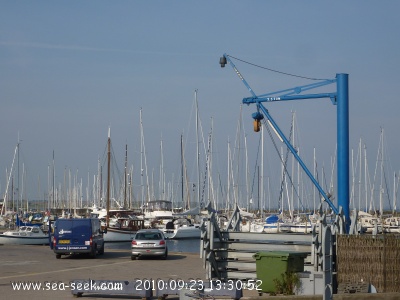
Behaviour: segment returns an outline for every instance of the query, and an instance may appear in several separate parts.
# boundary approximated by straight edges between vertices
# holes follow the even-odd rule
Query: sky
[[[218,59],[225,53],[241,60],[232,60],[257,95],[313,83],[309,80],[268,71],[253,65],[310,78],[334,79],[337,73],[349,73],[351,180],[354,203],[377,204],[378,193],[372,196],[364,195],[360,191],[385,186],[385,206],[392,207],[395,203],[396,180],[393,175],[399,172],[400,162],[397,153],[400,146],[397,89],[400,76],[400,41],[398,37],[400,3],[396,1],[254,1],[0,1],[0,99],[1,107],[0,130],[0,191],[10,199],[11,185],[20,190],[13,197],[32,200],[46,198],[53,189],[70,190],[81,185],[81,199],[89,199],[92,205],[94,182],[101,164],[106,171],[105,159],[108,131],[110,127],[116,178],[124,172],[126,146],[128,167],[132,172],[134,198],[141,202],[143,187],[149,182],[154,198],[181,199],[181,135],[183,142],[188,186],[198,185],[197,174],[201,174],[202,199],[220,193],[218,201],[235,201],[233,196],[229,197],[228,185],[240,186],[239,201],[245,207],[251,199],[263,199],[263,205],[277,206],[282,196],[282,169],[277,152],[287,153],[278,140],[276,148],[265,132],[264,146],[263,196],[259,196],[260,153],[260,134],[253,132],[252,116],[255,106],[242,105],[242,98],[251,96],[230,65],[222,69]],[[292,127],[301,154],[311,170],[317,169],[318,179],[324,187],[335,186],[334,172],[336,139],[336,107],[327,99],[267,103],[266,107],[288,137]],[[308,187],[304,193],[299,183],[297,191],[309,205],[312,193]],[[196,111],[201,124],[202,136],[196,144]],[[211,177],[216,190],[208,192],[204,184]],[[200,147],[200,172],[196,168],[196,145]],[[336,92],[334,84],[321,91]],[[386,173],[381,181],[379,176],[382,164]],[[384,149],[384,159],[379,159],[379,149]],[[358,155],[360,142],[363,148],[361,160]],[[234,172],[228,177],[228,163]],[[13,176],[8,176],[14,160]],[[289,166],[294,181],[298,177]],[[212,150],[208,150],[208,140],[212,141]],[[364,172],[364,157],[369,169]],[[19,143],[19,155],[13,156]],[[382,135],[384,148],[379,148]]]

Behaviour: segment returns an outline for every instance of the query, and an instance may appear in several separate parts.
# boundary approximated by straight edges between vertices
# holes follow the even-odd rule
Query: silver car
[[[166,259],[168,255],[168,250],[166,240],[163,232],[157,229],[144,229],[137,231],[135,237],[132,241],[131,247],[132,249],[131,259],[134,260],[142,256],[158,256]]]

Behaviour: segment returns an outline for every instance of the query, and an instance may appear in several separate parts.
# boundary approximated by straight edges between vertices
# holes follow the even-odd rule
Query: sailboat
[[[364,233],[374,233],[372,232],[382,233],[382,224],[380,218],[369,213],[361,211],[359,211],[358,214],[358,222],[360,223],[361,227],[361,232]]]
[[[376,166],[378,166],[378,161],[380,161],[380,175],[379,198],[379,220],[378,224],[384,233],[400,233],[400,218],[395,216],[384,216],[384,195],[386,195],[388,201],[390,206],[392,206],[390,197],[389,196],[389,192],[387,188],[386,175],[385,176],[386,171],[386,167],[385,162],[386,158],[385,156],[387,153],[385,147],[384,130],[385,129],[381,128],[380,141],[378,151],[377,163]],[[394,183],[393,190],[396,190],[395,184],[397,179],[395,177]]]
[[[240,231],[245,232],[256,232],[260,233],[264,231],[264,223],[261,219],[257,218],[255,214],[247,211],[243,209],[238,206],[238,211],[240,215],[242,221],[240,225]]]
[[[265,218],[264,228],[264,232],[269,233],[287,233],[292,232],[292,224],[290,224],[288,220],[284,219],[282,213],[278,214],[280,215],[272,214],[270,215]]]
[[[195,238],[199,238],[201,233],[200,228],[192,223],[190,219],[186,218],[184,214],[173,214],[172,203],[173,202],[165,200],[153,200],[146,203],[144,209],[144,222],[145,227],[156,228],[164,232],[165,237],[169,239]],[[196,213],[195,211],[192,212]]]
[[[111,153],[111,146],[110,127],[108,132],[107,153],[107,185],[106,208],[106,222],[105,226],[107,230],[106,234],[104,236],[104,242],[122,242],[131,241],[135,235],[138,230],[144,228],[144,220],[135,216],[125,217],[117,217],[116,226],[110,226],[110,193]],[[119,212],[114,211],[115,214]]]
[[[200,209],[201,208],[197,207],[192,209],[187,210],[181,213],[173,214],[173,219],[168,222],[162,230],[167,238],[172,239],[183,239],[200,238],[201,234],[200,223],[198,217],[200,214]],[[191,216],[195,216],[195,219],[191,218]]]
[[[197,95],[197,88],[194,95],[194,105],[196,113],[196,153],[197,175],[197,199],[195,207],[191,207],[190,195],[187,172],[183,139],[183,134],[180,139],[181,145],[181,179],[182,177],[181,186],[181,197],[183,205],[183,211],[176,213],[171,209],[168,213],[170,214],[169,219],[160,229],[163,231],[165,236],[170,239],[197,239],[201,237],[200,222],[200,183],[199,160],[199,113]]]
[[[193,224],[191,220],[192,219],[184,218],[180,218],[173,221],[168,222],[163,230],[165,236],[169,239],[191,239],[200,238],[201,234],[200,224]]]
[[[13,158],[10,172],[9,172],[6,184],[6,188],[5,193],[2,204],[0,212],[0,216],[1,216],[3,222],[5,223],[4,216],[8,213],[7,210],[8,207],[7,206],[8,195],[9,187],[11,181],[13,170],[15,159],[17,154],[19,150],[19,142],[18,142],[15,148],[14,154]]]
[[[388,217],[384,219],[383,224],[383,232],[388,233],[400,233],[400,217],[395,217],[391,216],[393,217]]]
[[[182,180],[181,185],[181,193],[182,201],[186,210],[182,212],[173,214],[173,220],[169,221],[166,225],[163,231],[166,237],[170,239],[181,239],[200,238],[201,234],[199,218],[200,212],[200,207],[198,206],[191,208],[190,205],[190,194],[191,193],[187,192],[187,198],[184,202],[185,197],[184,188],[187,184],[186,163],[185,164],[183,141],[183,137],[181,134],[181,176]],[[194,219],[190,218],[195,215]]]

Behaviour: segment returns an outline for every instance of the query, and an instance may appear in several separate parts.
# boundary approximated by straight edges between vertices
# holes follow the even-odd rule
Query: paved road
[[[188,280],[192,278],[205,280],[205,270],[198,254],[188,253],[170,253],[167,260],[155,259],[149,259],[131,260],[129,250],[107,249],[105,254],[94,259],[83,256],[66,256],[56,260],[54,253],[46,246],[4,245],[0,245],[0,299],[27,299],[31,300],[38,299],[73,299],[69,286],[71,281],[77,279],[92,280],[117,280],[132,281],[136,279],[161,279],[166,281],[179,279]],[[36,283],[41,284],[40,290],[15,290],[11,284],[22,283]],[[83,298],[96,299],[105,299],[102,295],[84,294]],[[127,299],[132,297],[118,295],[105,298]]]
[[[0,299],[26,300],[47,299],[54,299],[69,300],[74,299],[69,286],[71,281],[79,279],[88,280],[110,280],[133,281],[137,279],[161,279],[165,281],[181,279],[187,281],[191,279],[200,279],[205,281],[205,272],[202,261],[198,254],[188,253],[170,253],[167,260],[155,259],[144,259],[131,261],[129,250],[107,249],[105,254],[94,259],[83,256],[67,256],[57,260],[54,253],[46,246],[0,245]],[[112,295],[106,296],[98,294],[83,294],[82,299],[132,299],[132,296],[120,295]],[[390,294],[363,294],[362,298],[374,300],[388,299],[392,300],[400,298],[398,293]],[[36,283],[41,285],[40,290],[17,290],[12,287],[17,283]],[[299,296],[283,297],[275,296],[275,300],[284,299],[321,300],[323,296]],[[244,299],[270,299],[271,297],[259,297],[255,291],[244,290]],[[359,294],[334,295],[334,299],[360,299]],[[179,296],[170,296],[166,299],[179,299]],[[133,299],[140,299],[139,296]]]

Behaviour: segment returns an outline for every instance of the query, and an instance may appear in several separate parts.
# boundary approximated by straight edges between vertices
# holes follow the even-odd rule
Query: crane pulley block
[[[261,121],[264,117],[264,115],[263,114],[259,112],[256,112],[252,114],[253,120],[254,118],[253,127],[255,132],[259,132],[260,130],[261,125]]]
[[[264,115],[263,114],[259,112],[256,112],[252,114],[252,118],[255,120],[258,120],[259,121],[263,119],[264,117]]]

